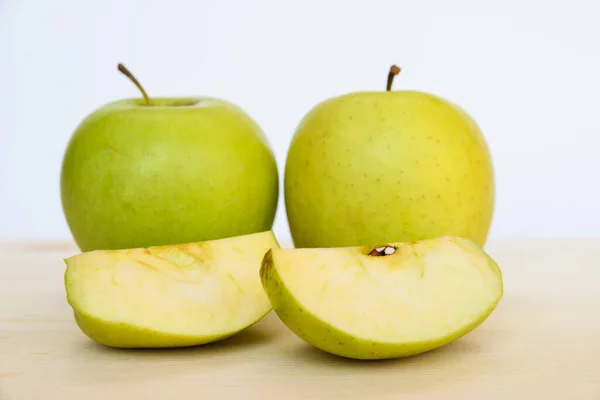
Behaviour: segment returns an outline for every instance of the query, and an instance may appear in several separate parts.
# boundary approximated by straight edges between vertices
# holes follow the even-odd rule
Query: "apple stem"
[[[392,65],[388,74],[386,91],[391,91],[393,81],[395,76],[397,75],[401,72],[401,68],[395,65]]]
[[[147,105],[150,105],[150,100],[146,92],[139,82],[135,77],[123,64],[119,63],[118,66],[118,70],[121,72],[131,80],[137,87],[141,92],[144,98]]]

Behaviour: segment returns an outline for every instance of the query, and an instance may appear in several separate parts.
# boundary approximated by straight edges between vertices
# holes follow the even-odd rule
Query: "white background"
[[[59,194],[59,174],[63,151],[73,130],[85,115],[110,100],[139,95],[134,86],[116,71],[116,63],[123,62],[139,77],[151,96],[211,95],[228,99],[240,105],[262,125],[275,149],[281,173],[291,135],[302,115],[322,99],[351,91],[383,89],[388,68],[394,62],[404,67],[394,89],[418,89],[439,94],[460,104],[476,119],[484,131],[493,154],[497,181],[497,205],[491,235],[496,236],[600,236],[600,0],[540,1],[495,1],[316,1],[160,1],[0,0],[0,238],[71,238],[62,213]],[[288,234],[282,196],[275,227],[277,234]]]

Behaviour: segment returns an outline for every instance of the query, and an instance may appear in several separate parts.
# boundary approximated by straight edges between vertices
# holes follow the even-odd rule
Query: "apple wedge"
[[[82,253],[66,259],[65,284],[67,300],[74,312],[76,322],[85,335],[97,342],[108,346],[123,348],[180,347],[204,344],[229,337],[256,323],[272,309],[261,284],[259,273],[262,259],[268,249],[280,247],[272,231],[251,234],[202,242],[118,250],[99,250]]]
[[[375,359],[398,358],[419,354],[445,345],[467,334],[478,326],[493,312],[503,295],[502,273],[493,259],[471,240],[455,237],[441,237],[433,239],[402,243],[391,243],[376,247],[360,246],[333,248],[273,248],[265,254],[260,271],[261,280],[275,312],[286,326],[301,339],[322,350],[343,357],[359,359]]]

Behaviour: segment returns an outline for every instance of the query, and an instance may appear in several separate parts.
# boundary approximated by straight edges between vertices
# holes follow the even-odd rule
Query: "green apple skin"
[[[153,98],[149,106],[141,99],[126,99],[110,103],[93,112],[76,128],[64,155],[60,183],[63,210],[74,239],[82,251],[130,248],[201,241],[247,234],[271,229],[275,217],[278,198],[278,172],[275,157],[261,128],[240,108],[224,100],[205,97],[189,98]]]
[[[417,91],[384,91],[351,93],[326,100],[314,107],[301,121],[294,135],[287,156],[284,176],[285,206],[294,244],[298,247],[335,247],[387,242],[419,240],[447,235],[465,237],[483,246],[486,241],[493,215],[495,195],[494,172],[490,153],[481,131],[473,119],[453,103],[434,95]]]
[[[375,246],[317,249],[271,249],[264,256],[260,271],[261,281],[275,312],[288,329],[307,343],[325,352],[345,358],[361,360],[378,360],[410,357],[436,349],[460,339],[480,326],[496,309],[504,293],[502,273],[497,263],[474,242],[463,238],[442,237],[418,242],[388,243],[398,248],[398,256],[405,258],[386,266],[386,257],[379,257],[371,263],[365,261],[366,254]],[[415,304],[431,302],[433,313],[422,320],[438,325],[439,331],[420,336],[405,333],[414,330],[427,331],[428,327],[418,318],[401,318],[402,310],[413,308]],[[381,295],[385,288],[377,288],[369,294],[362,290],[366,281],[372,282],[377,276],[387,283],[389,292],[407,298],[406,303],[382,300]],[[411,298],[423,282],[423,272],[433,283],[425,291],[427,298]],[[343,305],[328,303],[323,296],[326,290],[331,290]],[[406,270],[405,276],[392,285],[394,271]],[[370,335],[358,333],[361,327],[376,327]],[[434,278],[436,270],[446,269],[445,280],[440,273]],[[334,275],[325,271],[332,266],[338,270]],[[433,298],[447,289],[448,293],[435,300]],[[469,271],[470,275],[459,273],[461,268]],[[376,314],[383,309],[389,317]],[[371,309],[371,314],[364,315],[365,309]],[[457,297],[450,298],[453,291]],[[286,265],[286,258],[292,265]],[[396,335],[397,340],[389,340]],[[449,306],[454,300],[458,303]],[[433,256],[426,258],[428,252]]]
[[[102,345],[118,348],[167,348],[197,346],[229,338],[255,324],[270,312],[272,308],[260,282],[259,271],[263,257],[268,249],[280,247],[272,230],[245,235],[200,242],[117,250],[98,250],[82,253],[65,259],[66,268],[64,278],[67,301],[73,311],[76,324],[87,337]]]

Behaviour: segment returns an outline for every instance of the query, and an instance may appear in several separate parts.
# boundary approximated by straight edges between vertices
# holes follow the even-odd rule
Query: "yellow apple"
[[[97,342],[112,347],[128,348],[149,347],[178,347],[204,344],[229,337],[256,323],[272,309],[261,284],[259,273],[262,259],[268,249],[279,246],[271,230],[258,233],[201,242],[119,250],[96,250],[76,255],[66,259],[65,285],[68,303],[73,308],[76,322],[85,335]]]
[[[483,247],[486,241],[494,210],[495,188],[491,155],[481,131],[473,119],[457,105],[436,95],[412,90],[391,91],[392,78],[400,69],[392,66],[386,91],[359,92],[328,99],[317,105],[303,118],[296,131],[288,151],[284,177],[285,205],[291,233],[296,247],[337,247],[396,241],[408,241],[447,236],[467,237]]]
[[[389,243],[379,246],[357,246],[338,248],[274,248],[266,253],[260,271],[261,279],[274,310],[285,325],[300,338],[319,349],[343,357],[359,359],[381,359],[411,356],[438,348],[458,339],[475,329],[493,312],[503,296],[502,272],[496,262],[471,240],[454,237],[442,237],[415,242]]]

